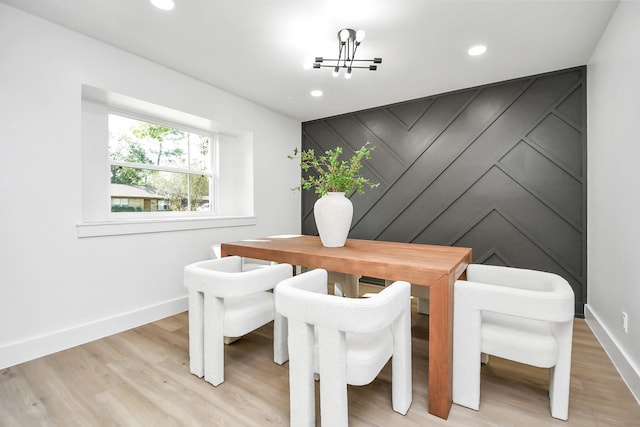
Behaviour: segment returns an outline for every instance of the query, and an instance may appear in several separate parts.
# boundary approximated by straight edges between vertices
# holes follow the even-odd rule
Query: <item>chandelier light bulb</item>
[[[356,41],[359,42],[360,42],[364,39],[366,34],[364,30],[358,30],[356,33]]]
[[[342,42],[346,42],[349,38],[350,34],[348,29],[344,29],[340,31],[339,35],[340,39]]]
[[[333,71],[332,74],[333,77],[338,77],[339,75],[339,67],[336,66]]]
[[[347,72],[345,74],[345,79],[351,79],[352,75],[352,70],[350,66],[347,70]]]

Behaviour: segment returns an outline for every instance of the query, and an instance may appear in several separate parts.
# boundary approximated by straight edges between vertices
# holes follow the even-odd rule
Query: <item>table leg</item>
[[[429,350],[429,393],[428,412],[444,419],[448,418],[452,402],[452,368],[453,346],[453,300],[454,278],[444,275],[430,286]]]

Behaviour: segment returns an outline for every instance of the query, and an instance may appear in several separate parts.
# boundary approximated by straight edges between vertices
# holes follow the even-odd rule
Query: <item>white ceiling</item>
[[[299,120],[305,121],[427,96],[458,89],[586,64],[617,5],[618,1],[518,1],[336,0],[177,0],[175,9],[169,12],[156,9],[146,0],[0,0],[5,3],[150,60]],[[383,57],[383,62],[376,71],[354,70],[352,79],[332,78],[330,69],[303,70],[302,64],[307,56],[337,57],[337,30],[346,27],[365,30],[367,35],[358,51],[359,58]],[[487,44],[488,52],[480,57],[469,57],[466,52],[469,47],[479,43]],[[315,89],[323,90],[324,97],[312,98],[309,92]]]

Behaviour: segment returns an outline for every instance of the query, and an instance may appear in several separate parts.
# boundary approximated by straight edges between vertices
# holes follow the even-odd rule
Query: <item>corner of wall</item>
[[[587,324],[590,328],[616,368],[638,403],[640,404],[640,371],[632,364],[630,359],[616,342],[612,335],[611,335],[598,316],[587,303],[585,306],[585,319]]]

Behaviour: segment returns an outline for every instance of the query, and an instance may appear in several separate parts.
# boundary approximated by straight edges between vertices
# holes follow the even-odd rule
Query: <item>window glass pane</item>
[[[152,174],[156,173],[156,171],[152,170],[111,165],[111,184],[124,184],[132,186],[149,186],[149,179]]]
[[[209,197],[210,181],[210,177],[205,175],[194,175],[189,175],[190,183],[190,187],[191,201],[190,205],[192,211],[197,211],[212,212],[213,204]]]
[[[190,133],[189,138],[190,160],[191,158],[190,167],[193,169],[201,171],[210,171],[211,160],[210,149],[210,138],[207,136]]]
[[[111,193],[111,200],[112,212],[143,212],[166,211],[186,211],[188,207],[187,184],[188,174],[112,166]],[[128,177],[141,178],[133,182]],[[201,197],[208,197],[208,190]]]
[[[158,193],[163,195],[168,205],[168,210],[175,211],[186,211],[187,209],[188,198],[187,187],[187,174],[159,171],[152,175],[150,181],[152,186]]]
[[[109,115],[109,147],[110,161],[124,161],[138,163],[152,164],[160,166],[168,166],[187,167],[189,134],[181,130],[115,115]]]

